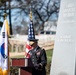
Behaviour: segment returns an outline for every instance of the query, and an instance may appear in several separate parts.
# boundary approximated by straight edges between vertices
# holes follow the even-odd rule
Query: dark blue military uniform
[[[32,75],[46,75],[46,72],[45,67],[47,63],[47,59],[45,50],[41,48],[39,46],[35,49],[34,50],[30,50],[30,52],[29,52],[31,56],[31,58],[33,65],[34,66],[32,71]]]

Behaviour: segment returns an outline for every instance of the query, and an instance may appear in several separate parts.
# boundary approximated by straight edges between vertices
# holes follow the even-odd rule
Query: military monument
[[[61,0],[61,2],[59,14],[58,23],[56,35],[54,49],[53,53],[52,62],[50,70],[50,75],[76,75],[75,71],[76,67],[76,0]]]

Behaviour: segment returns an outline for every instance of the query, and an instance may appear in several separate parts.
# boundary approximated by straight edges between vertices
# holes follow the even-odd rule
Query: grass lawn
[[[9,58],[25,58],[24,55],[16,55],[18,56],[13,56]]]
[[[46,51],[47,59],[47,63],[51,62],[53,50],[48,50]]]
[[[52,56],[53,50],[46,50],[47,59],[47,63],[51,63]],[[16,55],[18,56],[9,57],[12,58],[25,58],[24,55]]]
[[[52,57],[53,50],[48,50],[46,51],[47,57],[47,62],[46,69],[47,75],[50,75],[50,69]]]
[[[46,50],[47,59],[47,63],[51,62],[52,54],[53,50]],[[18,56],[9,57],[12,58],[25,58],[24,55],[16,55]]]

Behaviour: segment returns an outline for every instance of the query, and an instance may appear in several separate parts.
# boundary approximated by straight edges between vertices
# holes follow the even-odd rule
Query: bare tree
[[[13,25],[19,25],[19,24],[24,26],[29,25],[25,23],[23,25],[22,22],[23,21],[27,22],[26,21],[26,17],[30,16],[29,15],[29,11],[31,7],[33,14],[33,22],[35,29],[35,31],[39,31],[37,30],[41,31],[39,30],[43,31],[44,29],[44,23],[47,21],[51,20],[55,18],[57,19],[58,18],[58,14],[60,5],[60,0],[11,0],[11,8],[10,8],[13,12],[13,10],[17,10],[17,12],[14,12],[16,13],[12,15],[12,17],[15,16],[14,18],[14,22]],[[9,6],[7,2],[6,9],[7,11],[9,8]],[[3,0],[5,1],[7,0]],[[20,23],[18,24],[16,23]]]
[[[9,18],[10,30],[10,34],[12,34],[12,30],[11,19],[11,9],[10,0],[0,0],[0,18],[1,16],[4,20],[4,13],[7,13],[8,16],[9,14]],[[2,26],[2,24],[4,23],[0,24],[1,28]],[[7,8],[8,7],[10,8]],[[9,12],[7,12],[7,11],[8,11]]]

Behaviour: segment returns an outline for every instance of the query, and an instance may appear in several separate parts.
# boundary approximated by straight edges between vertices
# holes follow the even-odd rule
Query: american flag
[[[26,45],[26,49],[25,56],[26,58],[30,58],[30,56],[29,52],[32,48],[30,45],[30,41],[35,39],[35,37],[33,25],[33,21],[31,19],[30,22],[28,29],[28,39]]]
[[[26,55],[25,56],[26,58],[30,58],[30,54],[29,51],[33,48],[29,45],[29,41],[27,41],[26,48]]]
[[[30,44],[30,41],[35,40],[38,40],[36,39],[35,39],[35,35],[34,30],[32,17],[32,11],[30,11],[30,23],[28,29],[28,39],[26,45],[26,53],[25,51],[26,55],[24,55],[28,58],[30,58],[30,56],[29,52],[32,48]]]
[[[34,28],[33,25],[33,21],[31,20],[29,25],[28,32],[28,40],[34,40],[35,38]]]

